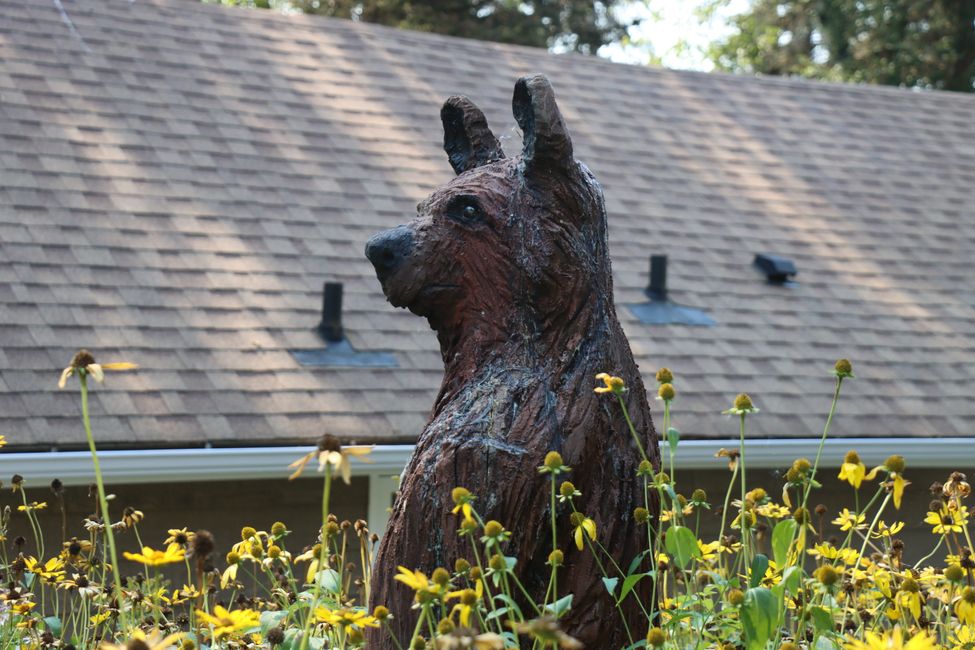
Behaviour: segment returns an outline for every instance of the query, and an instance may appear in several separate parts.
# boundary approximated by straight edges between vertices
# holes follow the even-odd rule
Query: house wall
[[[174,484],[110,485],[109,492],[116,495],[110,508],[116,517],[128,505],[145,512],[145,518],[139,528],[143,543],[156,548],[161,547],[168,528],[208,529],[216,536],[218,565],[232,544],[238,541],[241,527],[247,524],[266,531],[274,521],[284,521],[294,533],[288,539],[288,548],[296,553],[315,540],[321,504],[321,477],[312,473],[313,478],[302,478],[292,482],[280,479],[270,480],[199,482]],[[937,540],[923,520],[931,497],[927,488],[933,481],[945,481],[950,471],[909,469],[905,472],[912,484],[907,489],[901,511],[889,506],[884,518],[888,523],[902,519],[907,526],[899,536],[906,544],[906,560],[915,561],[929,552]],[[387,479],[374,484],[370,497],[370,478],[354,477],[350,487],[338,482],[333,485],[332,509],[340,519],[366,518],[371,513],[375,520],[389,502],[394,484]],[[720,462],[715,470],[677,470],[678,490],[687,495],[697,486],[705,489],[712,507],[717,508],[723,501],[731,474]],[[824,488],[813,492],[811,506],[821,503],[828,505],[824,537],[839,536],[839,530],[829,522],[842,507],[853,507],[853,489],[837,480],[835,468],[824,472]],[[27,485],[27,498],[31,501],[47,501],[48,509],[39,512],[49,558],[61,540],[61,518],[56,500],[48,487]],[[65,487],[68,536],[85,536],[80,520],[94,509],[94,500],[88,497],[87,487]],[[28,538],[27,553],[35,554],[32,534],[23,514],[16,511],[21,496],[6,489],[0,495],[0,505],[9,505],[15,510],[5,544],[11,550],[13,539],[20,534]],[[749,487],[763,486],[777,502],[781,499],[782,479],[776,471],[753,470],[748,473]],[[714,539],[719,522],[717,514],[702,515],[701,539]],[[130,530],[120,536],[120,550],[139,550],[133,534]],[[862,496],[868,499],[877,483],[865,483]],[[740,492],[737,484],[731,493],[734,499]]]

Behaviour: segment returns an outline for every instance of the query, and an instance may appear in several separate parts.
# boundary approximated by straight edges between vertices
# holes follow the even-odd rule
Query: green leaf
[[[273,628],[278,627],[281,621],[285,619],[287,615],[287,611],[265,611],[260,614],[260,629],[262,637],[266,637],[268,631]]]
[[[485,621],[490,621],[496,618],[498,618],[504,615],[509,611],[509,607],[500,607],[491,612],[485,617]]]
[[[824,607],[815,606],[810,608],[810,613],[816,630],[821,633],[826,632],[830,632],[834,630],[834,622],[832,616]]]
[[[763,554],[757,554],[753,559],[751,567],[750,584],[748,585],[752,588],[758,587],[765,575],[769,566],[769,559]]]
[[[645,549],[634,558],[631,562],[628,568],[627,575],[632,575],[636,570],[639,566],[642,561],[651,551],[651,549]]]
[[[619,581],[618,577],[609,578],[603,576],[602,581],[609,594],[615,597],[615,589]]]
[[[773,530],[772,537],[773,558],[778,567],[784,567],[788,559],[788,552],[796,532],[797,522],[793,519],[783,519],[777,523]]]
[[[334,570],[329,568],[318,572],[316,578],[323,589],[330,593],[339,594],[341,590],[341,584],[340,575]]]
[[[700,557],[701,553],[697,540],[693,532],[689,528],[682,526],[673,526],[667,531],[665,545],[668,552],[680,568],[685,569],[692,559]]]
[[[746,643],[747,650],[763,650],[773,633],[777,617],[777,611],[771,591],[765,587],[749,588],[745,594],[745,600],[740,611],[741,621]]]
[[[801,583],[802,571],[798,566],[788,566],[783,572],[782,580],[780,584],[784,585],[785,589],[792,593],[797,593],[798,590]]]
[[[505,558],[506,566],[508,571],[512,571],[515,567],[517,563],[517,558],[513,556],[504,556]]]
[[[570,594],[552,603],[545,606],[545,611],[553,614],[557,618],[561,617],[570,610],[573,598],[573,594]]]
[[[639,574],[631,575],[625,578],[622,587],[617,603],[621,603],[641,579],[648,576],[648,573],[641,573]]]
[[[668,443],[670,447],[671,454],[675,454],[680,440],[680,433],[677,429],[673,427],[669,427],[667,431],[667,435]]]
[[[500,601],[506,605],[509,610],[515,612],[519,618],[522,618],[522,614],[520,608],[516,602],[508,595],[503,593],[499,593],[494,596],[494,600]]]
[[[56,637],[61,635],[62,629],[62,623],[59,617],[54,616],[44,617],[43,621],[48,630]]]

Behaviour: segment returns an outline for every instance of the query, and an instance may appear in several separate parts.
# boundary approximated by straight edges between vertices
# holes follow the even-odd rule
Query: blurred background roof
[[[759,437],[818,437],[833,393],[832,364],[837,357],[852,358],[857,379],[845,383],[836,436],[954,436],[975,434],[975,213],[975,98],[959,94],[666,70],[317,17],[235,9],[177,0],[75,0],[63,16],[52,2],[0,0],[0,39],[0,430],[16,448],[76,448],[84,444],[76,392],[56,390],[57,376],[79,347],[89,347],[99,360],[139,362],[139,372],[112,375],[92,393],[96,431],[106,447],[289,444],[330,432],[361,442],[411,442],[423,427],[442,375],[437,342],[425,321],[387,304],[362,249],[369,235],[412,218],[415,203],[452,175],[441,146],[439,106],[449,94],[468,94],[481,108],[510,153],[521,147],[509,106],[513,82],[523,73],[544,72],[553,82],[579,158],[594,170],[606,193],[619,316],[649,385],[658,366],[670,366],[677,376],[674,424],[687,437],[729,437],[737,425],[720,414],[738,391],[748,391],[762,411],[749,427]],[[398,368],[314,368],[301,366],[289,350],[323,348],[317,333],[323,281],[343,282],[345,332],[356,351],[391,351]],[[642,324],[626,305],[644,303],[649,254],[667,254],[669,298],[715,319],[712,327]],[[752,262],[757,252],[784,256],[799,270],[789,285],[770,284]]]

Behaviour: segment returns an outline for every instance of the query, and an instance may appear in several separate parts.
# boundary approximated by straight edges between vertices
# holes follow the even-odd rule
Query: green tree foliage
[[[600,46],[622,39],[631,24],[621,21],[616,11],[627,0],[433,0],[422,2],[406,0],[218,0],[224,4],[280,9],[343,18],[395,27],[478,39],[594,54]]]
[[[965,0],[753,0],[750,10],[731,19],[734,31],[728,38],[712,45],[710,55],[717,67],[727,71],[803,76],[816,78],[972,92],[975,79],[975,1]],[[726,4],[728,0],[716,0],[711,9]]]

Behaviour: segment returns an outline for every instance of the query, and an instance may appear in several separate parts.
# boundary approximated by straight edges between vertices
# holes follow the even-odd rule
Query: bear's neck
[[[614,326],[618,328],[610,301],[589,301],[573,309],[564,308],[546,316],[534,308],[504,320],[497,314],[477,314],[477,318],[466,318],[452,325],[440,322],[436,327],[445,370],[440,392],[435,404],[434,413],[438,413],[458,395],[463,392],[493,390],[494,378],[531,376],[554,387],[565,382],[567,375],[581,373],[594,375],[607,369],[597,366],[605,362],[603,347],[607,346]]]

